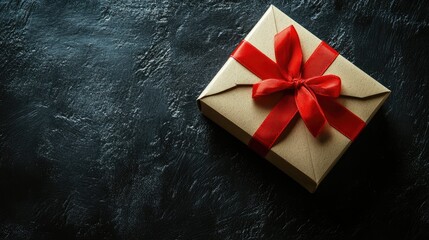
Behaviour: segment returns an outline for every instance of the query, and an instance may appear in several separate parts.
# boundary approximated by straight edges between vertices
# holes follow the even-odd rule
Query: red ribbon
[[[341,93],[341,79],[335,75],[323,75],[339,54],[323,41],[303,65],[301,44],[297,32],[292,25],[275,35],[275,51],[276,63],[247,41],[242,41],[231,56],[247,69],[263,80],[253,85],[252,97],[257,98],[282,91],[284,96],[271,111],[261,125],[254,134],[248,145],[262,156],[266,155],[293,118],[298,112],[312,135],[317,138],[324,126],[328,123],[348,138],[353,141],[365,126],[365,122],[335,100]]]

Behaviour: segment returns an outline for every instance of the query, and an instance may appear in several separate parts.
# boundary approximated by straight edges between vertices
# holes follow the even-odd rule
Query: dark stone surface
[[[248,150],[246,146],[200,115],[194,100],[223,64],[235,46],[253,26],[271,3],[267,1],[195,1],[149,0],[145,1],[3,0],[0,4],[0,239],[298,239],[429,239],[429,161],[428,157],[429,121],[429,1],[389,0],[366,1],[272,1],[275,5],[334,47],[358,66],[392,90],[391,97],[329,175],[315,194],[310,194],[274,167]]]

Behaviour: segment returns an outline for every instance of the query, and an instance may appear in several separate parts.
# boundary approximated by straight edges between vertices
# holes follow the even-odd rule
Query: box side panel
[[[270,151],[265,158],[267,160],[300,184],[310,192],[314,192],[316,190],[317,186],[316,182],[303,173],[274,152]],[[251,139],[251,136],[239,127],[229,120],[220,114],[215,110],[207,104],[205,103],[204,99],[200,99],[199,102],[201,112],[208,118],[223,128],[246,145]]]

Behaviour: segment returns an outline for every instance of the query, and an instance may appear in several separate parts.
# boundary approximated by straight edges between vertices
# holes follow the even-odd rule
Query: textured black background
[[[0,239],[262,239],[429,239],[429,162],[428,158],[429,118],[429,1],[390,0],[332,1],[218,1],[120,0],[116,1],[38,0],[0,0]],[[199,114],[195,99],[223,64],[234,47],[249,31],[266,10],[271,2],[336,49],[358,66],[393,91],[390,98],[328,176],[315,194],[310,194],[284,174],[256,155],[223,130]]]

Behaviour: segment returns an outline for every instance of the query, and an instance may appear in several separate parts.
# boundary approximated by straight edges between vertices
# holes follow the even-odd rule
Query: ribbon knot
[[[295,79],[291,80],[293,81],[294,87],[295,89],[299,89],[304,83],[304,80],[300,78]]]

